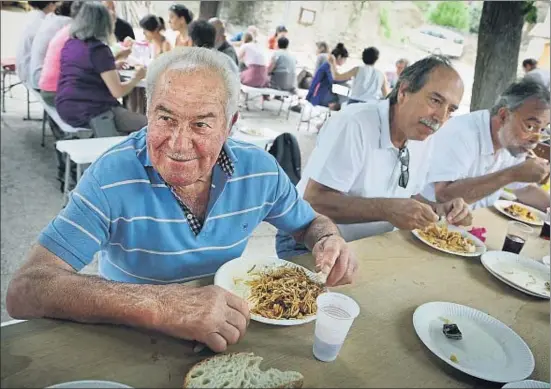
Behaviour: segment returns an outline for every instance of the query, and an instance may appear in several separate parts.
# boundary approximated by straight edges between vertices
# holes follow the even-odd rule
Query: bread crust
[[[209,361],[224,356],[229,358],[241,355],[246,356],[250,356],[252,357],[256,355],[251,352],[238,352],[234,353],[231,353],[219,355],[215,355],[211,357],[205,359],[197,363],[189,370],[184,379],[183,389],[189,388],[192,372],[196,369],[207,363]],[[299,379],[291,382],[287,385],[277,387],[276,389],[283,389],[287,388],[298,389],[302,388],[303,384],[303,379]]]

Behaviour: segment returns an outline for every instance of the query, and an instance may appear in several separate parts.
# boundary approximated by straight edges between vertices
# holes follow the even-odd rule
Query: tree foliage
[[[444,1],[439,3],[431,13],[429,18],[432,23],[443,26],[455,28],[461,30],[466,30],[469,26],[469,12],[468,7],[464,1]]]

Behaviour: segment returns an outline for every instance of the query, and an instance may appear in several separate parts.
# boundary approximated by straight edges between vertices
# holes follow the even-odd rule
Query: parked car
[[[438,54],[450,57],[458,58],[462,56],[464,47],[464,37],[460,34],[451,30],[437,26],[425,26],[413,31],[409,39],[410,43],[432,54]]]

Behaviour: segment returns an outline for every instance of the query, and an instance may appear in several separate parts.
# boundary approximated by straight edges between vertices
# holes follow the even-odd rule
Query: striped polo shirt
[[[197,234],[191,229],[184,209],[151,163],[146,145],[146,128],[128,137],[105,153],[86,170],[75,189],[71,192],[68,204],[39,236],[39,243],[78,271],[93,260],[94,255],[99,251],[99,273],[104,278],[120,282],[161,284],[186,281],[214,274],[222,264],[241,255],[254,229],[264,220],[277,228],[291,233],[307,227],[315,217],[314,211],[298,194],[296,189],[273,157],[262,149],[250,144],[230,139],[224,144],[223,150],[234,166],[230,173],[219,162],[214,166],[210,196],[205,219]]]

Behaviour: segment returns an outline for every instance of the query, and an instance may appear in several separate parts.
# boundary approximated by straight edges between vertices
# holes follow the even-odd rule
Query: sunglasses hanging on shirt
[[[401,166],[401,171],[399,179],[399,186],[406,189],[409,179],[409,159],[410,161],[409,151],[406,146],[404,146],[398,150],[398,158],[400,162]]]

